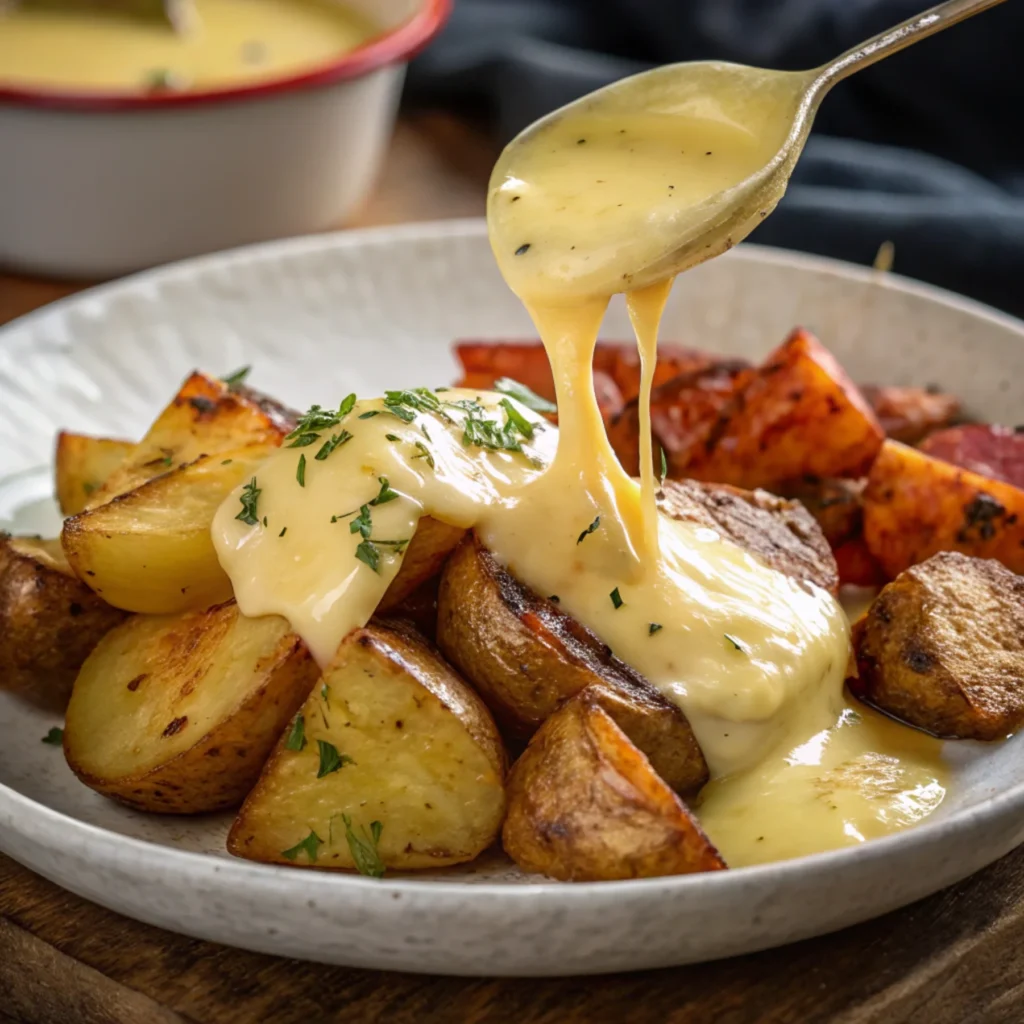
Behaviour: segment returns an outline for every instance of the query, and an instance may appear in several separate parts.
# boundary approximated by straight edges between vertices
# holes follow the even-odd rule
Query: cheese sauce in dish
[[[252,526],[237,519],[241,491],[225,502],[214,523],[214,541],[244,614],[282,613],[324,664],[347,632],[369,620],[423,515],[477,531],[483,542],[516,577],[569,612],[686,713],[713,776],[695,810],[731,867],[834,848],[906,827],[932,812],[945,795],[939,743],[846,703],[843,686],[850,655],[849,623],[843,609],[829,593],[770,568],[715,531],[660,515],[647,417],[659,322],[671,285],[671,275],[637,285],[636,270],[665,259],[668,235],[690,238],[689,264],[730,245],[737,225],[709,215],[719,197],[756,172],[780,144],[771,122],[756,131],[720,114],[712,93],[699,116],[664,114],[607,117],[588,103],[569,108],[506,148],[492,176],[487,213],[492,246],[506,280],[529,310],[551,360],[560,416],[557,430],[510,397],[456,390],[393,392],[381,400],[357,401],[319,435],[317,445],[340,438],[322,458],[317,448],[283,448],[257,472],[261,521]],[[622,471],[605,432],[593,388],[592,362],[598,331],[612,293],[624,291],[641,354],[642,479],[638,482]]]

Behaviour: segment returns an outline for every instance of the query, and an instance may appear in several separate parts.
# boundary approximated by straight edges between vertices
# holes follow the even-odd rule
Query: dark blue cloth
[[[751,238],[756,241],[870,264],[881,242],[895,242],[896,271],[962,292],[1024,316],[1024,2],[1012,0],[850,77],[827,97],[785,199]],[[411,69],[407,99],[414,103],[445,106],[486,116],[503,142],[544,113],[610,81],[656,64],[693,59],[718,59],[791,70],[817,66],[860,41],[924,9],[923,0],[457,0],[451,23]]]

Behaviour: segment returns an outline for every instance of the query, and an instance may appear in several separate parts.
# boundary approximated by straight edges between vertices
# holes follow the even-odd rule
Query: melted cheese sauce
[[[379,30],[359,14],[329,0],[195,0],[196,17],[186,31],[179,34],[160,21],[89,11],[12,10],[0,13],[0,82],[19,87],[63,88],[94,90],[145,90],[161,87],[200,89],[252,83],[315,68],[361,45]]]
[[[214,540],[244,614],[284,614],[324,664],[345,634],[368,620],[399,566],[402,552],[423,515],[477,530],[486,545],[517,577],[541,594],[551,595],[687,714],[713,777],[696,811],[729,862],[735,866],[838,847],[908,826],[933,811],[945,795],[938,743],[845,703],[843,684],[850,652],[848,619],[838,601],[817,587],[780,574],[711,529],[671,520],[657,512],[648,406],[661,316],[672,283],[669,277],[633,289],[634,269],[663,258],[668,232],[708,240],[690,252],[690,263],[722,248],[712,216],[716,195],[733,188],[772,156],[781,130],[768,122],[760,133],[716,113],[712,103],[702,114],[609,119],[585,104],[507,149],[493,174],[488,209],[492,247],[506,279],[532,315],[551,362],[559,409],[559,428],[495,394],[457,391],[423,392],[404,417],[380,400],[359,401],[343,422],[353,438],[319,461],[314,448],[282,449],[258,471],[260,523],[250,527],[237,519],[240,493],[227,500],[214,522]],[[624,290],[641,355],[642,477],[638,484],[621,469],[605,432],[593,389],[592,360],[598,332],[611,293]],[[523,451],[493,451],[465,441],[467,417],[517,423]],[[376,573],[358,554],[366,539],[381,547]],[[396,498],[371,506],[385,479]]]

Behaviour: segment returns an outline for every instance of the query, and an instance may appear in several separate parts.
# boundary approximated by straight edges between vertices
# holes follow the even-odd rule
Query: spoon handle
[[[819,69],[813,88],[819,99],[832,85],[851,74],[927,37],[945,29],[973,15],[995,6],[1004,0],[948,0],[891,28],[852,48]]]

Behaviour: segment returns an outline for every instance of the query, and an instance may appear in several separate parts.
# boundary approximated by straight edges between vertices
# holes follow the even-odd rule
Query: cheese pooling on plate
[[[313,412],[294,440],[262,465],[249,491],[258,493],[258,510],[244,522],[245,491],[226,501],[214,523],[214,541],[245,615],[284,614],[323,664],[331,658],[344,634],[371,618],[423,516],[475,530],[485,545],[516,577],[582,622],[687,714],[713,777],[696,810],[729,865],[738,866],[852,844],[911,824],[932,811],[945,795],[937,743],[866,711],[847,706],[842,690],[850,652],[848,619],[830,593],[777,572],[713,530],[658,513],[648,408],[660,320],[672,280],[626,290],[637,256],[636,231],[666,202],[676,223],[701,216],[702,201],[745,178],[771,155],[773,141],[712,118],[639,118],[606,122],[587,111],[567,115],[505,150],[492,178],[487,212],[492,246],[506,280],[527,306],[548,352],[558,397],[558,428],[510,396],[453,389],[390,392],[383,399],[347,400],[336,413]],[[642,358],[642,479],[636,482],[621,469],[606,435],[593,388],[592,354],[610,295],[624,290]],[[304,444],[302,431],[315,428],[315,442]],[[633,133],[632,153],[621,139]]]

